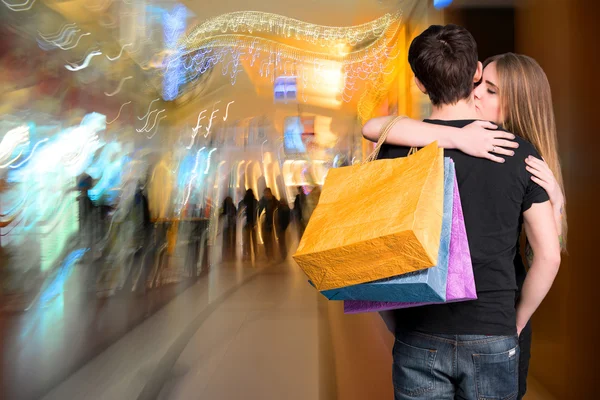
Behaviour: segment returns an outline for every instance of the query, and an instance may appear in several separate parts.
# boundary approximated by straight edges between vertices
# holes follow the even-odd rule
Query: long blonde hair
[[[501,107],[504,128],[532,143],[548,165],[555,177],[564,195],[564,186],[560,162],[558,154],[558,141],[550,85],[546,75],[541,67],[533,58],[523,55],[511,53],[505,53],[487,59],[484,63],[484,67],[495,61],[499,80]],[[562,226],[558,228],[562,237],[561,249],[566,250],[567,226],[566,210],[562,209]]]

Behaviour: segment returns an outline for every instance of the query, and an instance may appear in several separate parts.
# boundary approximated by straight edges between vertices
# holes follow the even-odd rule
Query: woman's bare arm
[[[528,240],[535,255],[524,283],[520,300],[517,306],[517,331],[520,333],[549,291],[558,272],[561,261],[560,248],[551,202],[535,204],[524,213],[524,227]]]
[[[476,121],[463,128],[459,128],[428,123],[408,118],[403,118],[395,123],[387,136],[386,143],[394,145],[399,145],[409,147],[423,147],[437,140],[440,148],[457,149],[472,156],[489,159],[496,162],[504,162],[503,158],[496,156],[499,155],[511,156],[515,153],[509,149],[518,147],[517,143],[513,141],[514,135],[508,132],[496,130],[497,126],[490,122],[484,121]],[[387,116],[370,119],[364,126],[362,132],[364,137],[368,140],[376,142],[383,127],[395,117]]]

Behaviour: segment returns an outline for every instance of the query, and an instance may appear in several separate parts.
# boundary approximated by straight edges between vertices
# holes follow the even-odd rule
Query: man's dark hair
[[[474,88],[473,79],[478,63],[477,45],[472,35],[465,28],[452,24],[444,26],[432,25],[413,40],[409,49],[408,60],[413,72],[425,88],[433,105],[454,104],[461,100],[469,98]]]

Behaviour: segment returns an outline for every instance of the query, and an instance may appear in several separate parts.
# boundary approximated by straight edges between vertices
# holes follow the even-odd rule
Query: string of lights
[[[387,14],[373,21],[359,25],[347,27],[337,27],[318,25],[275,14],[255,11],[241,11],[224,14],[208,20],[198,26],[189,34],[186,42],[190,43],[211,38],[217,33],[238,32],[253,34],[267,33],[275,36],[291,38],[325,46],[329,46],[333,42],[343,42],[354,46],[366,40],[377,37],[402,17],[401,13],[395,14]]]
[[[261,77],[273,80],[280,75],[294,75],[298,77],[300,96],[306,103],[308,99],[305,92],[309,85],[316,86],[324,84],[337,87],[330,82],[341,77],[338,92],[344,102],[349,102],[358,90],[357,81],[366,81],[367,87],[359,101],[359,116],[365,119],[389,88],[396,76],[395,63],[400,50],[397,41],[403,13],[387,14],[372,22],[351,27],[331,27],[312,24],[279,15],[252,11],[225,14],[206,21],[193,30],[180,44],[178,57],[171,57],[165,69],[166,75],[170,68],[183,69],[181,84],[193,82],[202,74],[220,64],[222,75],[230,75],[231,85],[235,84],[238,74],[245,68],[256,68]],[[309,49],[283,41],[291,37],[311,44],[320,44],[323,50]]]

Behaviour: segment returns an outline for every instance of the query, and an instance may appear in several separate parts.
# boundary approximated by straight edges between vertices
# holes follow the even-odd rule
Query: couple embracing
[[[436,140],[445,150],[445,156],[454,160],[473,266],[478,299],[473,301],[433,305],[393,311],[395,330],[393,377],[395,399],[445,400],[462,399],[521,399],[525,392],[531,345],[530,319],[549,291],[558,271],[566,241],[565,199],[557,150],[557,138],[549,83],[541,67],[531,57],[507,53],[479,62],[476,42],[468,31],[456,25],[433,25],[413,40],[408,57],[417,85],[432,101],[432,114],[424,122],[402,118],[392,127],[378,158],[406,157],[411,147],[422,147]],[[363,136],[376,142],[380,131],[393,117],[382,117],[369,120],[363,128]],[[523,230],[527,240],[527,273],[519,248],[519,240]]]

